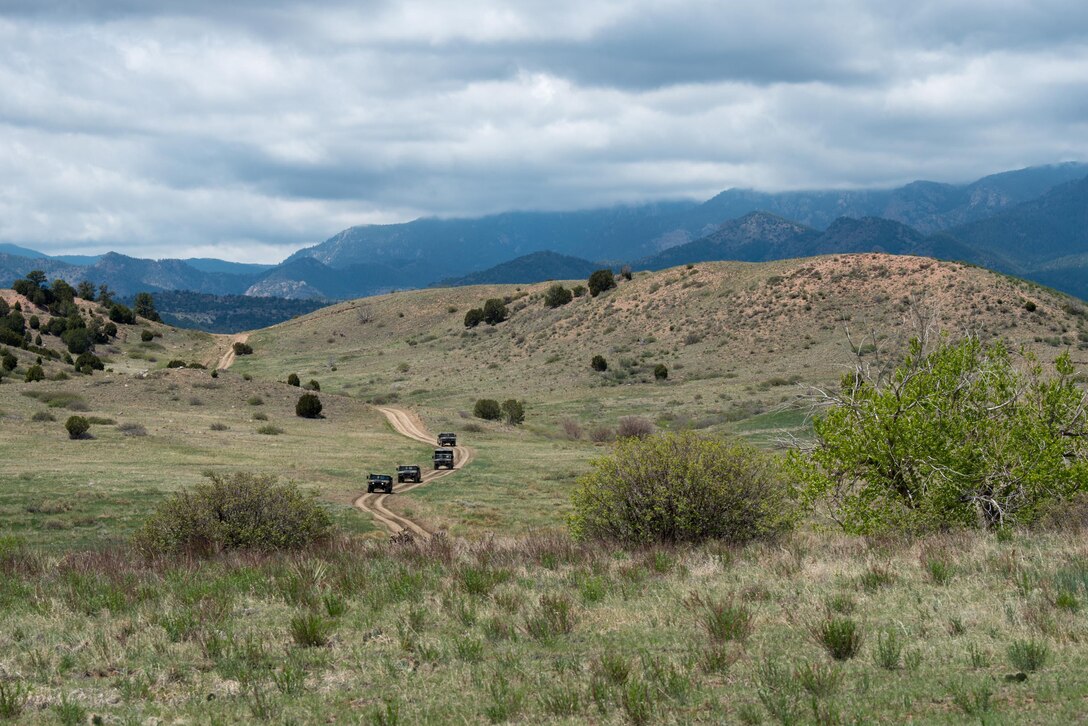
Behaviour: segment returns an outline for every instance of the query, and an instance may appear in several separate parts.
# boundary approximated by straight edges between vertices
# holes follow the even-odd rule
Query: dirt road
[[[361,510],[370,514],[394,535],[404,531],[410,532],[413,536],[425,539],[430,538],[430,533],[416,522],[390,511],[384,506],[387,494],[365,493],[356,498],[353,505]],[[405,410],[389,407],[377,408],[387,419],[397,432],[407,437],[430,446],[435,446],[436,437],[427,430],[418,416]],[[423,471],[422,482],[396,485],[396,494],[405,493],[435,480],[449,475],[469,464],[473,455],[472,449],[462,446],[454,447],[455,468],[451,470]]]
[[[236,354],[233,347],[236,342],[246,343],[248,340],[250,333],[240,333],[226,337],[227,351],[221,355],[215,366],[216,369],[223,370],[227,369],[232,365],[236,358]]]

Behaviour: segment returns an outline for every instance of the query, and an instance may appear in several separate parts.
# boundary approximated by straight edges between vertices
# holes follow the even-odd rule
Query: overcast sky
[[[956,182],[1022,166],[1088,158],[1088,3],[1082,0],[763,0],[759,2],[536,0],[506,3],[419,1],[307,2],[284,0],[0,0],[0,239],[52,253],[99,253],[110,249],[142,257],[212,256],[242,261],[278,262],[290,252],[356,224],[398,222],[425,215],[466,216],[512,209],[569,209],[664,198],[705,198],[732,186],[771,190],[894,185],[920,178]]]

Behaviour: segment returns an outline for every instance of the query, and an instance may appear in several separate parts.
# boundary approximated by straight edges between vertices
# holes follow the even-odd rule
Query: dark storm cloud
[[[396,221],[423,214],[466,215],[516,208],[560,209],[669,197],[706,197],[730,185],[774,189],[898,184],[916,178],[956,181],[1019,165],[1088,158],[1088,5],[1073,0],[900,2],[766,0],[760,3],[541,0],[515,3],[343,2],[169,0],[81,2],[10,0],[0,5],[0,236],[49,251],[94,250],[106,245],[139,255],[212,255],[270,260],[352,224]]]

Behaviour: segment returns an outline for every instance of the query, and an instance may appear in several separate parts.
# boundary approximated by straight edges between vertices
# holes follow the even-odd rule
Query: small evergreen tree
[[[161,322],[161,318],[156,310],[153,296],[148,292],[139,292],[134,299],[134,311],[136,315],[155,322]]]
[[[484,305],[483,310],[484,321],[490,325],[495,325],[507,319],[508,311],[506,306],[502,299],[497,298],[487,299]]]
[[[524,422],[525,416],[524,403],[515,399],[508,399],[502,403],[501,409],[508,424],[518,425]]]
[[[68,418],[65,424],[66,429],[70,439],[78,439],[84,436],[89,429],[89,423],[86,418],[78,415],[73,415]]]
[[[141,342],[151,342],[154,338],[154,334],[149,330],[141,330]]]
[[[571,302],[573,295],[570,290],[557,283],[549,287],[544,296],[544,305],[550,308],[557,308]]]
[[[474,308],[467,311],[465,315],[464,322],[465,327],[470,328],[474,328],[484,321],[484,311],[480,308]]]
[[[296,387],[300,387],[301,384],[299,376],[296,373],[292,373],[288,375],[286,382],[289,385]]]
[[[35,382],[44,380],[45,376],[43,368],[41,365],[36,364],[29,367],[27,370],[24,378],[25,382]]]
[[[232,347],[234,354],[240,356],[245,355],[249,355],[253,353],[253,348],[245,342],[237,341],[233,343]]]
[[[315,391],[320,391],[321,389],[319,382],[315,379],[312,379],[302,387],[306,390]]]
[[[668,369],[666,365],[660,363],[654,366],[654,375],[655,379],[660,380],[664,380],[668,378]]]
[[[591,296],[596,297],[605,291],[615,287],[616,285],[613,273],[610,269],[600,269],[591,274],[587,282],[589,291]]]
[[[136,317],[132,310],[122,304],[114,303],[109,308],[109,319],[116,323],[132,325],[136,323]]]
[[[82,280],[77,286],[77,296],[82,299],[89,302],[94,302],[96,297],[94,284],[86,280]]]
[[[317,395],[310,393],[303,393],[296,404],[296,415],[300,417],[309,418],[317,418],[319,417],[323,407]]]
[[[500,420],[503,416],[502,408],[498,401],[493,399],[480,399],[475,402],[473,413],[475,417],[487,420]]]
[[[592,369],[599,372],[604,372],[609,368],[606,360],[603,356],[598,354],[599,355],[594,355],[591,361],[591,365]]]
[[[61,337],[67,347],[69,353],[77,355],[92,350],[94,346],[92,334],[85,328],[71,328],[65,331]]]

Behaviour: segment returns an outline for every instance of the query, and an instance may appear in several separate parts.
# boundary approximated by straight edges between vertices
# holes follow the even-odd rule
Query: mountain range
[[[88,279],[125,296],[144,291],[184,290],[216,296],[250,296],[324,300],[356,298],[398,289],[584,277],[591,268],[629,264],[642,270],[710,260],[760,261],[838,252],[876,251],[963,260],[1040,282],[1081,297],[1088,296],[1088,164],[1066,163],[994,174],[964,185],[917,181],[895,189],[765,193],[731,188],[702,203],[674,201],[567,212],[512,212],[469,219],[424,218],[401,224],[352,227],[319,244],[298,251],[278,265],[249,265],[212,259],[145,260],[110,252],[100,256],[47,256],[21,245],[0,244],[0,287],[36,268],[71,282]]]

